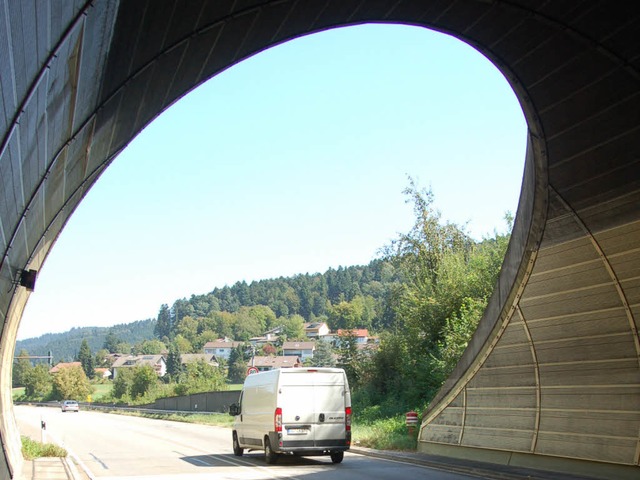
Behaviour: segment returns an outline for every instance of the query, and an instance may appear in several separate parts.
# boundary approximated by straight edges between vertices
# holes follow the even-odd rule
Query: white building
[[[214,355],[218,358],[222,358],[228,360],[231,353],[232,349],[236,348],[244,343],[237,341],[233,341],[226,339],[207,342],[203,347],[203,353],[208,354]]]
[[[308,358],[312,358],[316,347],[314,342],[284,342],[282,347],[284,356],[291,356],[300,357],[303,361]]]

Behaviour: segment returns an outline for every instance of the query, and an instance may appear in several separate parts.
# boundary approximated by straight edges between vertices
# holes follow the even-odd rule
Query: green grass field
[[[95,384],[91,386],[93,386],[95,390],[93,394],[92,395],[92,401],[97,401],[98,403],[101,399],[101,398],[110,393],[112,388],[112,384],[110,383],[106,383],[108,384]]]
[[[111,392],[112,386],[110,382],[106,384],[97,384],[93,385],[95,390],[91,397],[91,401],[101,401],[99,400],[110,392]],[[12,389],[12,397],[14,401],[23,396],[24,394],[24,387],[17,387]],[[86,401],[86,399],[80,399],[82,402]]]
[[[14,401],[18,398],[24,395],[24,387],[16,387],[12,389],[12,397],[13,401]]]

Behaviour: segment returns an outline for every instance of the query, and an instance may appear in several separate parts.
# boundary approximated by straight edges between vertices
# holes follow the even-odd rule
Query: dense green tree
[[[414,349],[423,352],[434,347],[442,336],[442,329],[448,316],[455,312],[459,305],[460,292],[454,286],[454,282],[461,280],[459,274],[471,250],[472,241],[459,226],[449,223],[441,224],[441,213],[433,208],[433,194],[427,190],[419,190],[412,180],[410,186],[405,191],[414,205],[415,223],[410,232],[402,235],[391,244],[392,259],[402,273],[403,283],[395,307],[397,317],[402,319],[410,337],[415,340]]]
[[[181,335],[179,334],[175,337],[173,342],[181,353],[190,353],[194,352],[194,350],[192,344],[185,338]]]
[[[77,355],[77,359],[81,364],[86,377],[90,379],[94,377],[95,373],[95,363],[93,355],[86,339],[83,339],[79,350]]]
[[[300,340],[306,340],[304,329],[304,325],[305,321],[303,317],[299,315],[295,314],[287,317],[278,319],[278,321],[283,327],[282,337],[287,339],[287,341]]]
[[[368,382],[369,392],[373,395],[370,400],[374,403],[380,403],[385,399],[403,397],[411,386],[412,362],[405,336],[401,335],[385,334],[382,339],[378,349],[373,358],[372,367],[368,373]]]
[[[311,366],[322,367],[335,367],[336,363],[334,356],[333,350],[329,342],[325,341],[317,341],[316,344],[316,348],[313,357],[310,362]]]
[[[174,342],[170,346],[166,364],[167,366],[167,374],[171,376],[171,378],[177,378],[182,371],[181,354],[178,344]]]
[[[433,196],[430,191],[420,190],[412,181],[406,193],[413,204],[416,221],[410,232],[399,237],[385,251],[402,281],[391,286],[388,307],[394,311],[394,336],[385,338],[379,350],[372,358],[370,370],[365,374],[368,394],[371,401],[394,397],[397,405],[413,408],[425,404],[437,391],[462,354],[483,312],[496,281],[510,235],[495,233],[494,237],[477,242],[468,237],[463,227],[441,222],[440,215],[433,207]]]
[[[173,333],[171,313],[167,304],[163,304],[160,308],[157,318],[157,322],[154,329],[154,334],[157,338],[161,338],[165,337],[171,338]]]
[[[267,330],[267,326],[275,323],[275,315],[269,307],[261,306],[255,306],[251,307],[240,307],[234,316],[233,336],[237,340],[246,341],[253,337],[261,336]]]
[[[169,313],[169,322],[171,326],[171,331],[175,331],[177,325],[184,317],[188,316],[192,317],[196,315],[196,309],[192,303],[195,299],[195,296],[192,296],[191,300],[183,299],[176,300],[173,305]]]
[[[340,336],[338,347],[338,366],[344,369],[351,386],[357,386],[360,384],[362,369],[362,357],[358,349],[357,339],[352,329]]]
[[[126,342],[120,342],[117,346],[117,352],[115,353],[128,354],[132,353],[132,345]]]
[[[214,331],[218,333],[221,338],[229,337],[233,337],[233,330],[235,321],[235,317],[232,312],[222,311],[217,312],[211,312],[210,317],[213,321],[215,325]]]
[[[356,295],[351,303],[355,306],[356,310],[360,315],[357,326],[360,328],[371,329],[374,321],[377,316],[377,312],[378,306],[375,298],[369,295]]]
[[[181,336],[189,341],[193,345],[196,341],[198,334],[198,330],[199,322],[194,318],[190,316],[185,316],[175,325],[175,333]]]
[[[140,355],[157,355],[161,354],[167,350],[166,345],[162,341],[155,339],[151,340],[146,340],[138,344],[133,347],[133,353]]]
[[[158,384],[158,377],[153,367],[149,365],[143,365],[141,366],[136,366],[132,368],[133,374],[130,390],[130,394],[133,399],[144,396],[152,390]]]
[[[95,367],[107,368],[111,367],[113,361],[109,354],[111,352],[104,348],[97,351],[95,355]]]
[[[131,390],[131,386],[133,381],[133,370],[129,368],[119,368],[113,381],[112,390],[112,396],[117,399],[121,399],[124,397],[128,396]]]
[[[23,349],[19,352],[17,360],[13,363],[12,378],[12,383],[13,387],[21,386],[25,386],[25,379],[28,374],[33,367],[30,359],[28,358],[29,354],[27,350]]]
[[[53,388],[52,397],[57,400],[70,399],[74,399],[80,401],[84,401],[92,392],[92,388],[88,379],[82,367],[67,367],[59,370],[53,377]]]
[[[264,330],[270,330],[276,326],[277,318],[275,314],[271,308],[265,305],[254,305],[249,308],[247,315],[251,317],[256,319],[261,325],[264,325]]]
[[[346,329],[352,329],[360,327],[360,325],[364,309],[362,303],[354,302],[349,302],[342,300],[330,309],[329,316],[329,325],[331,330]]]
[[[105,349],[110,353],[119,353],[118,347],[120,340],[111,328],[108,332],[104,342],[103,347]]]
[[[41,399],[47,395],[51,391],[52,385],[52,379],[47,365],[43,364],[39,364],[25,372],[23,379],[23,383],[25,388],[25,396],[30,399]]]
[[[174,389],[176,395],[182,395],[193,394],[203,392],[226,390],[226,385],[225,378],[220,369],[203,361],[197,361],[186,365],[185,374],[181,377],[181,381]]]
[[[241,305],[238,299],[237,292],[233,289],[227,286],[220,289],[213,290],[217,293],[217,297],[219,300],[220,310],[222,311],[234,313],[239,309]]]
[[[438,354],[436,358],[440,361],[439,369],[442,373],[442,377],[446,378],[451,373],[467,346],[475,330],[485,308],[486,302],[482,300],[470,298],[466,298],[457,315],[447,319],[444,330],[443,337],[438,346]]]
[[[208,330],[203,330],[197,337],[193,345],[193,349],[191,350],[193,353],[202,352],[204,345],[208,342],[217,340],[219,338],[215,331]]]
[[[227,378],[232,383],[239,383],[243,382],[246,375],[247,367],[247,363],[242,345],[232,349],[228,362],[228,369]]]

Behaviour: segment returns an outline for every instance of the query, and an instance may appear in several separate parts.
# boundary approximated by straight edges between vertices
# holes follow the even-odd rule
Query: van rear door
[[[315,446],[320,447],[329,447],[346,446],[345,409],[345,387],[344,383],[340,378],[341,383],[336,383],[336,377],[342,377],[341,374],[321,374],[316,377],[314,384],[314,401],[315,417],[314,434]]]
[[[283,421],[283,448],[322,448],[346,446],[345,411],[345,392],[346,388],[343,374],[339,372],[325,372],[318,371],[314,372],[287,373],[281,376],[279,403],[282,409]]]

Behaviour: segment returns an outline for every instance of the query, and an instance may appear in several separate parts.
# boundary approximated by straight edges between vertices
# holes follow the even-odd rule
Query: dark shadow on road
[[[292,455],[281,455],[276,465],[271,465],[267,464],[264,458],[264,454],[259,452],[244,455],[240,457],[230,454],[217,454],[190,456],[186,456],[180,457],[181,460],[199,467],[225,467],[236,466],[240,467],[255,466],[267,467],[284,466],[316,466],[325,465],[329,467],[333,466],[337,466],[332,463],[329,456],[323,457],[304,457]]]

